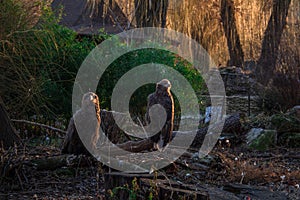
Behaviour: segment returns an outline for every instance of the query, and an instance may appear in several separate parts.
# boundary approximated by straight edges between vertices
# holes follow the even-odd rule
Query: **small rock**
[[[263,133],[263,129],[261,128],[253,128],[247,133],[246,137],[247,141],[247,144],[249,144],[255,139]]]

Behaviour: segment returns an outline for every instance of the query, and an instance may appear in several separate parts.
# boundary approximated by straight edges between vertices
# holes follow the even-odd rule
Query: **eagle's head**
[[[156,89],[159,90],[163,91],[167,91],[169,92],[171,88],[171,84],[169,80],[167,79],[162,79],[161,81],[156,84]]]
[[[92,92],[87,92],[89,93],[84,94],[82,100],[82,107],[96,106],[95,105],[95,104],[99,104],[99,100],[97,95],[96,94]]]
[[[94,93],[92,92],[88,92],[83,95],[82,100],[81,110],[85,111],[86,112],[96,112],[96,116],[99,122],[100,120],[100,107],[99,100],[98,96]]]

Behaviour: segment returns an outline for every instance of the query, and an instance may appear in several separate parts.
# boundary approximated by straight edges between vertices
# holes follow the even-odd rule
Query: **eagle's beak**
[[[90,101],[93,101],[94,99],[94,95],[90,95]]]

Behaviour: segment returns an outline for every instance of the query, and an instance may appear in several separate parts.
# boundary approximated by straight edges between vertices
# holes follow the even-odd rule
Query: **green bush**
[[[8,108],[9,112],[15,117],[28,116],[35,114],[47,115],[52,117],[58,114],[65,114],[70,117],[71,111],[71,100],[72,88],[77,71],[82,62],[87,55],[96,45],[95,39],[84,38],[79,41],[75,32],[71,30],[58,25],[59,19],[54,15],[49,6],[42,5],[42,15],[39,20],[39,23],[33,27],[19,30],[9,31],[9,36],[1,38],[0,57],[1,66],[0,85],[1,85],[0,94]],[[11,9],[4,14],[17,13],[16,16],[23,16],[25,11],[23,10],[20,1],[9,0],[10,5],[0,7],[2,10]],[[5,24],[7,30],[12,26],[8,22]],[[30,24],[31,20],[26,22]]]
[[[96,46],[99,41],[109,38],[109,36],[102,32],[99,36],[78,38],[77,34],[73,31],[59,25],[59,18],[56,17],[49,6],[45,5],[40,5],[42,14],[37,24],[32,27],[32,19],[23,18],[26,12],[23,7],[21,1],[13,0],[8,0],[6,6],[0,5],[1,21],[5,21],[3,30],[6,30],[1,34],[0,43],[0,68],[1,72],[0,77],[0,94],[8,108],[10,114],[17,118],[21,118],[36,115],[42,115],[46,117],[52,118],[58,115],[63,115],[68,118],[71,114],[71,98],[73,86],[77,71],[84,60],[91,50]],[[100,98],[102,108],[110,109],[110,100],[113,89],[118,80],[127,72],[134,67],[148,63],[159,63],[172,67],[186,77],[198,95],[203,88],[203,82],[202,78],[194,68],[188,63],[176,55],[165,50],[149,49],[144,50],[134,51],[123,55],[112,63],[102,76],[98,86],[97,93]],[[138,89],[131,98],[130,105],[130,109],[134,115],[143,115],[145,113],[147,96],[155,90],[155,84],[149,84]],[[22,26],[12,27],[16,21],[22,21]],[[180,114],[180,107],[175,97],[177,114]],[[9,21],[9,15],[13,15],[15,12],[16,19]],[[118,41],[116,43],[122,46]]]
[[[288,74],[278,73],[273,77],[272,82],[269,86],[258,91],[259,99],[259,105],[264,111],[272,113],[278,113],[276,112],[281,111],[285,112],[289,109],[297,105],[299,105],[300,99],[300,84],[298,79],[297,81],[297,78],[291,76]]]
[[[189,82],[198,96],[199,104],[201,100],[201,92],[203,92],[204,87],[204,83],[203,79],[196,69],[193,68],[191,64],[184,60],[179,57],[175,54],[166,50],[154,49],[148,48],[150,49],[143,49],[130,52],[121,56],[112,63],[104,73],[99,82],[97,93],[99,94],[101,100],[101,104],[102,108],[111,109],[110,101],[113,89],[117,83],[120,78],[127,72],[133,68],[140,65],[150,63],[156,63],[163,64],[167,66],[172,67],[177,71],[181,73]],[[155,84],[149,84],[141,87],[135,91],[130,100],[130,111],[133,116],[138,116],[143,117],[146,111],[147,100],[147,96],[155,91]],[[175,94],[174,95],[175,107],[176,115],[180,115],[180,106]],[[179,83],[171,83],[174,85]]]

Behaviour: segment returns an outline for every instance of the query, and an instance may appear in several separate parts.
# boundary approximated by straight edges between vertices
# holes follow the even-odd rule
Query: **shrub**
[[[288,109],[294,107],[294,106],[299,104],[300,100],[300,83],[297,79],[292,77],[287,74],[277,73],[274,77],[270,86],[265,89],[261,90],[259,93],[260,99],[260,103],[261,107],[267,111],[272,112],[281,111],[285,112]]]
[[[16,118],[27,117],[33,115],[42,115],[52,118],[62,114],[66,117],[70,117],[71,113],[71,100],[72,90],[77,71],[83,61],[92,49],[96,46],[98,42],[109,37],[102,32],[97,36],[89,38],[85,37],[79,38],[75,32],[59,25],[59,20],[52,11],[49,5],[40,4],[38,23],[32,26],[33,21],[38,21],[35,19],[23,18],[27,11],[20,0],[8,0],[7,6],[0,6],[1,21],[5,21],[3,30],[6,30],[1,34],[0,43],[0,68],[1,72],[0,79],[0,94],[8,108],[8,111]],[[195,69],[188,63],[177,56],[167,51],[152,49],[145,49],[143,50],[130,52],[122,56],[111,64],[102,77],[99,83],[97,92],[100,97],[102,108],[110,109],[110,100],[113,89],[119,78],[132,68],[145,63],[159,63],[173,67],[188,79],[188,80],[199,95],[202,88],[203,81]],[[145,112],[147,96],[155,90],[155,84],[150,84],[142,87],[135,92],[131,99],[131,111],[136,115],[141,115]],[[16,19],[10,23],[9,18],[14,12]],[[23,25],[14,27],[17,21],[22,22]],[[180,109],[178,103],[176,103],[177,109],[180,114]]]
[[[112,63],[104,73],[99,82],[98,89],[97,93],[99,94],[101,101],[101,106],[104,108],[111,109],[110,101],[113,89],[119,79],[127,72],[133,68],[140,65],[150,63],[156,63],[163,64],[167,66],[172,67],[183,75],[189,82],[198,96],[199,102],[200,103],[201,98],[200,94],[204,87],[204,82],[200,74],[188,62],[180,58],[175,54],[165,50],[153,49],[149,48],[130,52],[121,56]],[[155,91],[155,84],[148,84],[139,88],[135,91],[131,97],[130,102],[130,113],[134,116],[138,116],[143,118],[146,111],[147,100],[147,96]],[[173,94],[174,99],[175,103],[175,115],[180,115],[180,106],[175,94]],[[172,85],[179,84],[181,83],[172,83]]]
[[[15,13],[24,24],[22,27],[10,28],[14,25],[7,22],[11,22],[8,19],[4,28],[10,34],[1,39],[0,56],[1,65],[0,69],[3,73],[0,76],[0,86],[1,84],[0,94],[3,98],[10,112],[16,117],[38,114],[53,116],[64,113],[70,115],[71,107],[71,97],[73,84],[77,70],[84,59],[91,49],[95,47],[96,43],[91,39],[83,38],[80,42],[76,38],[76,33],[73,31],[58,25],[59,19],[55,17],[53,13],[48,5],[41,5],[41,10],[42,14],[39,19],[39,23],[32,27],[28,25],[33,22],[29,20],[24,22],[23,17],[27,11],[23,9],[21,1],[9,0],[6,7],[2,6],[0,9],[9,10],[4,13],[3,21],[10,14]],[[15,23],[15,19],[10,23]]]

